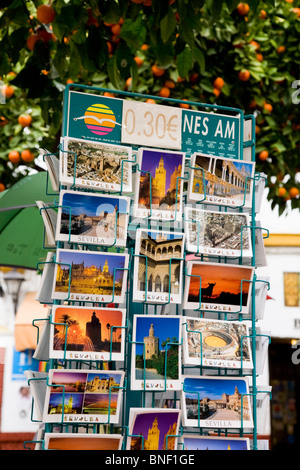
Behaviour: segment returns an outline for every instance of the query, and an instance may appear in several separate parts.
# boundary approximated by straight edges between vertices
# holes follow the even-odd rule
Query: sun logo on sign
[[[73,119],[75,121],[83,119],[85,123],[87,128],[93,133],[99,135],[106,135],[112,132],[116,125],[121,125],[116,122],[115,115],[111,109],[107,105],[101,104],[94,104],[88,107],[84,115]]]

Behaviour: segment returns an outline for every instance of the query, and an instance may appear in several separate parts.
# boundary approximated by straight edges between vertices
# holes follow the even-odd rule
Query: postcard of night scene
[[[132,149],[131,147],[65,137],[61,139],[60,162],[60,181],[63,185],[79,187],[96,191],[119,192],[132,192],[132,168],[133,160]]]
[[[45,433],[44,438],[44,450],[67,450],[65,451],[79,450],[85,451],[90,450],[95,450],[116,451],[122,449],[123,437],[122,435],[114,434],[110,435],[106,434],[84,433]]]
[[[133,209],[133,215],[138,218],[148,218],[152,220],[175,221],[180,221],[182,218],[182,202],[185,154],[181,152],[170,151],[157,149],[140,148],[138,155],[138,168],[136,174],[136,178],[135,195]]]
[[[244,257],[252,257],[250,222],[249,214],[226,212],[218,212],[186,207],[184,211],[184,222],[186,237],[186,245],[188,251],[209,256]]]
[[[126,291],[128,262],[129,255],[127,253],[123,254],[106,252],[99,252],[79,250],[69,250],[57,249],[55,270],[52,295],[53,299],[76,301],[95,302],[108,302],[123,303]]]
[[[251,404],[249,397],[249,383],[247,377],[242,378],[238,377],[202,376],[197,377],[193,376],[183,376],[182,406],[182,422],[183,426],[203,427],[214,428],[253,428],[253,422]]]
[[[182,302],[182,276],[183,266],[184,244],[185,235],[181,233],[153,230],[138,229],[136,233],[134,269],[133,296],[133,302],[145,301],[151,303],[176,303],[178,304]]]
[[[197,436],[190,434],[183,434],[181,441],[183,446],[182,450],[190,451],[203,450],[212,450],[219,451],[236,450],[243,451],[250,450],[250,442],[249,438],[224,437],[212,436]]]
[[[124,361],[125,328],[126,311],[125,309],[73,306],[65,306],[55,305],[52,307],[50,328],[50,358],[57,359],[80,360]]]
[[[253,267],[238,265],[231,265],[223,263],[211,263],[192,261],[186,261],[186,280],[184,293],[183,308],[193,310],[198,309],[202,310],[229,313],[248,313],[249,309],[254,268]]]
[[[61,422],[84,423],[118,423],[123,394],[124,372],[122,371],[82,370],[74,369],[50,369],[43,416],[43,421],[55,423]]]
[[[173,409],[143,408],[131,408],[129,418],[129,436],[127,440],[127,450],[146,450],[150,451],[161,450],[177,450],[178,433],[181,415],[181,410]]]
[[[131,380],[131,388],[134,390],[161,391],[170,390],[181,390],[181,316],[175,315],[134,315],[134,319],[132,341]]]
[[[188,196],[188,200],[202,202],[205,204],[211,204],[227,206],[234,208],[240,207],[247,209],[252,208],[252,198],[254,182],[255,162],[251,162],[234,159],[196,153],[191,156],[191,170],[189,182]]]
[[[240,321],[235,322],[231,321],[215,320],[185,316],[182,327],[183,347],[183,361],[185,365],[197,365],[209,367],[216,367],[238,369],[253,369],[252,354],[250,344],[249,328],[247,324]]]
[[[129,216],[130,200],[125,197],[76,191],[67,191],[61,190],[60,196],[56,228],[56,240],[72,243],[91,245],[118,246],[126,246],[127,230]]]

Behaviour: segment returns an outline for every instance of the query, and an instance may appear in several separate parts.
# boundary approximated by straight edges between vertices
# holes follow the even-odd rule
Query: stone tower
[[[148,337],[144,337],[145,351],[145,359],[151,359],[153,355],[154,356],[156,357],[158,356],[159,348],[159,338],[154,336],[154,328],[152,323],[151,326],[149,330],[149,335]]]

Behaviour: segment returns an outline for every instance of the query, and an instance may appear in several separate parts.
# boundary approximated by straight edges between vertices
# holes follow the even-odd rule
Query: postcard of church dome
[[[217,212],[187,207],[184,208],[184,222],[186,237],[186,246],[188,251],[209,256],[218,256],[252,258],[252,249],[250,225],[250,219],[248,214],[227,212]]]
[[[185,234],[181,233],[156,230],[151,230],[137,229],[136,233],[134,267],[133,292],[133,301],[138,302],[143,301],[162,304],[174,303],[178,304],[182,302],[182,278]]]
[[[254,272],[254,267],[239,265],[233,265],[222,263],[209,263],[198,261],[186,261],[186,272],[183,305],[183,309],[211,311],[221,313],[236,313],[244,314],[249,312]]]
[[[82,433],[58,433],[55,432],[51,433],[45,433],[44,438],[44,449],[47,450],[68,450],[66,451],[79,450],[85,451],[90,450],[97,450],[116,451],[122,449],[123,437],[122,435],[116,434],[108,435],[110,434]]]
[[[253,428],[253,421],[251,403],[249,395],[249,385],[248,378],[212,376],[184,376],[182,396],[182,425],[185,426],[209,428],[238,428],[249,429]]]
[[[124,361],[125,330],[126,310],[117,308],[109,308],[57,305],[53,305],[51,314],[50,331],[50,358],[55,359],[77,360],[80,361],[85,360]]]
[[[159,450],[163,451],[166,450],[177,450],[178,437],[181,414],[181,410],[173,409],[143,408],[131,408],[129,416],[129,432],[126,445],[127,450],[133,451],[138,450],[154,451]]]
[[[134,160],[132,153],[132,148],[127,146],[96,142],[96,141],[64,137],[60,143],[60,168],[59,177],[60,183],[69,187],[78,187],[97,191],[114,192],[123,192],[127,193],[132,191],[132,167]]]
[[[126,197],[75,191],[67,191],[61,190],[60,195],[56,228],[56,240],[72,243],[91,245],[116,246],[126,246],[127,232],[130,204],[130,199]]]
[[[180,221],[182,218],[182,206],[185,154],[181,152],[163,150],[159,149],[140,148],[138,154],[138,165],[136,173],[135,188],[135,194],[133,208],[133,215],[138,218],[147,218],[152,220],[175,221]]]
[[[52,298],[61,300],[111,303],[109,302],[121,303],[124,301],[127,285],[127,272],[129,255],[126,253],[122,254],[116,253],[79,250],[57,249],[54,279],[53,283]]]
[[[50,369],[44,406],[43,419],[44,422],[58,423],[68,422],[73,424],[96,423],[104,423],[119,424],[120,412],[123,396],[124,371],[118,371],[86,370],[70,369]]]
[[[228,436],[224,437],[214,436],[196,436],[192,434],[184,434],[180,440],[182,445],[181,449],[185,451],[207,450],[224,451],[230,450],[245,451],[250,450],[250,442],[249,438],[237,437],[232,437]]]
[[[253,369],[252,354],[250,343],[249,329],[247,324],[240,321],[235,322],[231,321],[205,319],[185,316],[182,327],[183,347],[183,363],[186,365],[195,365],[207,367],[215,367],[237,369]]]
[[[246,209],[252,207],[252,196],[254,184],[255,162],[253,162],[196,153],[191,156],[191,165],[188,193],[188,199],[191,201],[198,201],[209,204],[223,205],[236,208],[240,207]]]
[[[180,390],[182,389],[181,378],[181,317],[177,315],[134,315],[133,323],[132,344],[131,369],[131,390],[138,390],[153,391]]]

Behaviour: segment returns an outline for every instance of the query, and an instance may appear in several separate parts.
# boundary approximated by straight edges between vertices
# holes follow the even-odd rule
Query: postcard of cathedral
[[[126,309],[109,308],[57,305],[53,305],[51,313],[50,332],[50,350],[49,354],[51,359],[82,360],[95,361],[99,360],[110,361],[124,361]]]
[[[182,207],[185,154],[181,152],[171,151],[158,149],[140,148],[138,154],[138,168],[136,173],[135,194],[133,208],[133,216],[139,218],[147,218],[152,220],[173,221],[180,221],[182,218]]]
[[[129,416],[129,436],[126,445],[126,449],[133,451],[137,450],[156,451],[171,450],[169,451],[177,450],[178,436],[181,415],[181,411],[177,409],[140,408],[131,408]]]
[[[77,191],[68,191],[62,190],[60,194],[56,230],[56,240],[61,241],[86,245],[121,246],[126,246],[128,220],[129,218],[130,199],[126,197],[92,193]]]
[[[122,435],[116,434],[108,435],[110,434],[80,433],[62,433],[55,432],[51,433],[45,433],[44,438],[44,449],[47,450],[80,450],[84,451],[91,450],[97,450],[116,451],[122,449],[123,437]]]
[[[250,343],[249,329],[247,324],[240,321],[215,320],[185,316],[182,329],[183,345],[183,361],[184,365],[195,365],[207,367],[214,367],[249,370],[253,369],[252,354]]]
[[[196,436],[193,434],[184,434],[180,440],[182,445],[183,450],[187,451],[206,450],[224,451],[231,450],[243,451],[250,450],[250,438],[237,437],[225,436],[227,437],[211,436]]]
[[[180,304],[182,301],[182,286],[184,246],[185,237],[184,233],[163,231],[159,230],[151,230],[137,229],[136,233],[134,266],[133,293],[133,301],[138,302],[145,301],[153,304]]]
[[[252,285],[254,273],[254,267],[221,263],[211,263],[190,260],[186,262],[186,274],[183,303],[183,309],[211,311],[218,313],[236,313],[244,314],[249,312]]]
[[[53,299],[76,301],[111,303],[123,303],[127,286],[128,253],[97,252],[93,251],[61,249],[57,249],[52,294]]]
[[[219,256],[248,258],[252,258],[252,247],[249,214],[211,211],[195,208],[185,207],[184,212],[184,222],[186,237],[186,246],[188,251],[209,256]]]
[[[247,161],[197,153],[194,153],[191,157],[191,165],[188,193],[188,201],[198,201],[207,204],[223,205],[234,208],[243,208],[248,209],[252,207],[252,196],[254,184],[255,162],[251,162]]]
[[[120,411],[123,395],[124,371],[113,371],[66,369],[50,369],[46,390],[46,394],[43,415],[43,422],[60,423],[67,422],[75,424],[92,423],[109,423],[118,424],[120,417]]]
[[[177,315],[134,315],[133,324],[131,370],[131,389],[136,390],[154,391],[181,390],[181,320],[181,316]]]
[[[112,192],[123,192],[127,193],[132,191],[132,168],[134,161],[131,147],[98,142],[90,140],[86,140],[64,137],[60,143],[60,173],[59,177],[60,183],[69,187],[76,187],[94,190]]]
[[[251,403],[249,395],[249,384],[248,377],[240,378],[242,377],[201,376],[197,377],[195,376],[183,376],[183,382],[182,401],[181,405],[182,413],[182,425],[186,426],[210,428],[238,428],[249,429],[253,428],[253,421]]]

